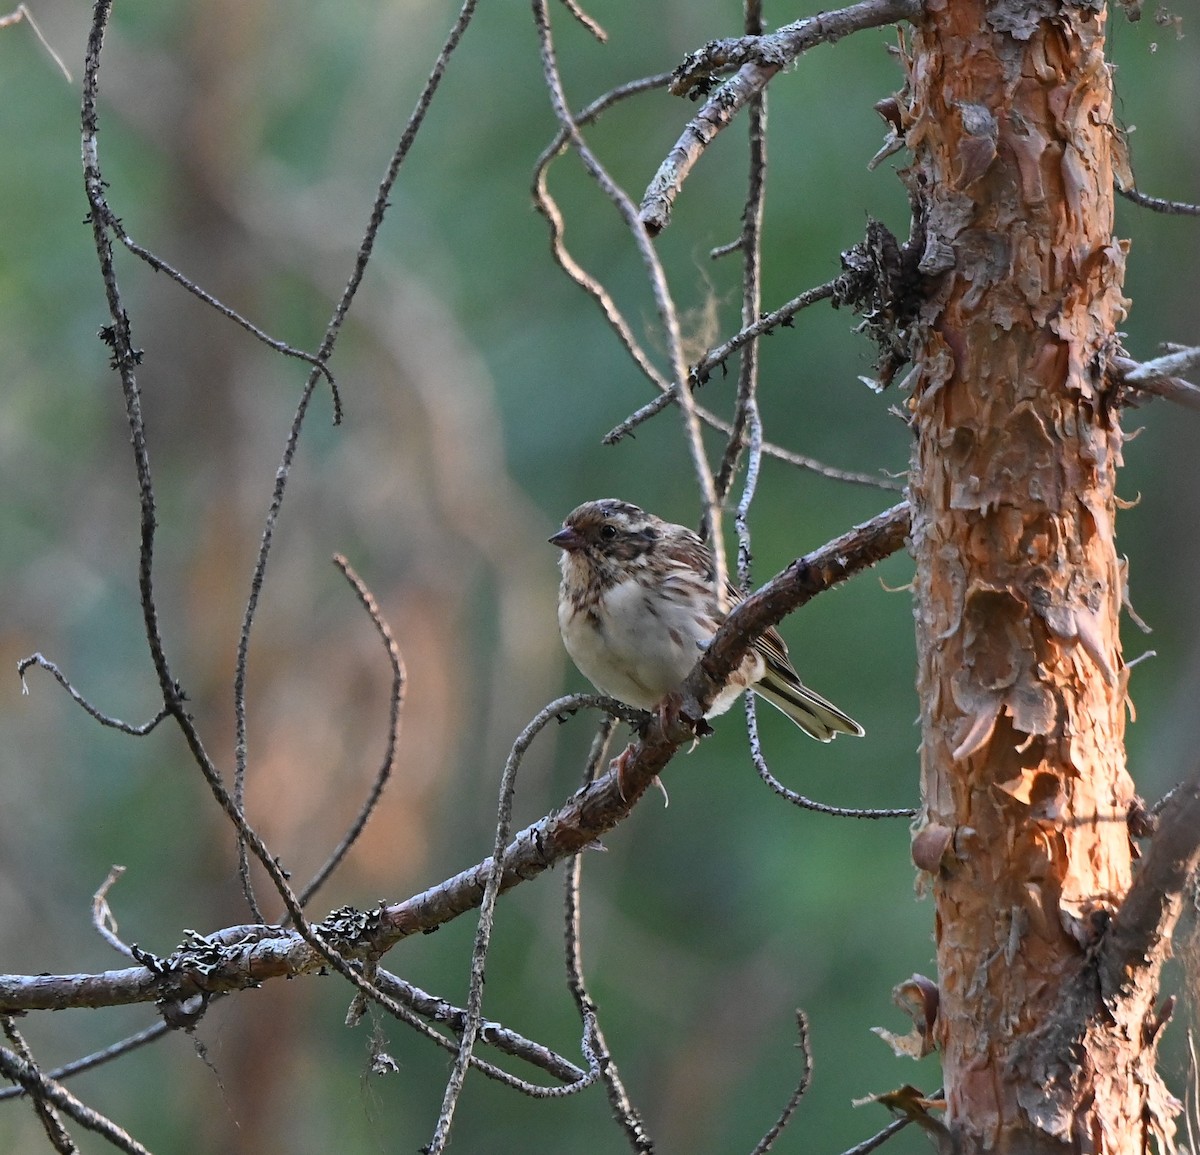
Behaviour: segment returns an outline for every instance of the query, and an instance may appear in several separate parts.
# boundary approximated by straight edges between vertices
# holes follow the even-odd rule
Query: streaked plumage
[[[686,527],[664,521],[616,498],[582,504],[567,517],[561,530],[548,540],[562,550],[558,616],[565,647],[580,671],[602,692],[636,708],[651,709],[684,680],[726,616],[713,591],[714,568],[710,552],[698,536]],[[747,687],[781,710],[804,731],[820,741],[830,741],[837,733],[864,734],[858,723],[802,683],[791,665],[783,639],[773,628],[762,636],[708,713],[710,717],[725,712]],[[729,585],[728,605],[741,601],[742,595]]]

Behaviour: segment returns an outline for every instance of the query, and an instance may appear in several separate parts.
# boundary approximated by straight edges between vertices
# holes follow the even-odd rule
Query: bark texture
[[[1111,80],[1103,54],[1105,13],[1099,5],[1042,0],[932,0],[915,34],[904,126],[915,160],[906,177],[928,217],[922,269],[938,286],[915,327],[921,372],[911,401],[916,437],[912,484],[924,809],[913,857],[933,877],[940,998],[936,1037],[943,1054],[948,1128],[957,1151],[1140,1153],[1170,1147],[1176,1107],[1155,1070],[1154,982],[1102,993],[1095,958],[1105,927],[1130,887],[1132,854],[1126,818],[1135,793],[1123,759],[1127,678],[1117,629],[1125,574],[1114,543],[1115,483],[1123,438],[1103,380],[1123,311],[1124,245],[1113,237]]]

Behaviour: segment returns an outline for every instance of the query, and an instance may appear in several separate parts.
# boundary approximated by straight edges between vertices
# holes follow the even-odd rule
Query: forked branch
[[[672,206],[688,174],[715,138],[768,83],[774,76],[814,45],[832,42],[854,32],[917,19],[922,9],[921,0],[867,0],[845,8],[802,19],[768,34],[714,41],[687,57],[673,75],[671,91],[678,96],[698,91],[708,93],[714,74],[736,68],[735,74],[710,93],[698,113],[693,117],[651,181],[642,200],[640,217],[648,233],[655,235],[668,225]]]

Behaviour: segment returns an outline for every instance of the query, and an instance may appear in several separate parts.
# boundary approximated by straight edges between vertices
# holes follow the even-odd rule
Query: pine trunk
[[[1104,55],[1104,11],[1089,3],[933,0],[914,38],[906,129],[915,160],[906,178],[928,211],[924,270],[939,288],[918,325],[920,375],[911,402],[916,438],[912,485],[924,810],[913,856],[933,879],[940,1002],[935,1035],[943,1057],[948,1129],[958,1151],[1139,1153],[1170,1148],[1175,1108],[1155,1069],[1154,989],[1102,998],[1095,960],[1097,944],[1131,883],[1132,847],[1126,820],[1135,795],[1123,757],[1127,682],[1118,630],[1125,570],[1114,543],[1115,485],[1123,438],[1104,374],[1123,312],[1124,245],[1113,236],[1111,81]]]

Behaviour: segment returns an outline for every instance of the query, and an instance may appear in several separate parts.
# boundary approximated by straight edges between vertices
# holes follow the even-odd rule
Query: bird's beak
[[[583,541],[579,534],[571,527],[565,526],[548,539],[549,543],[566,551],[573,551],[582,548]]]

